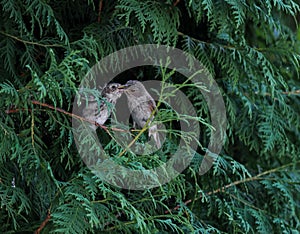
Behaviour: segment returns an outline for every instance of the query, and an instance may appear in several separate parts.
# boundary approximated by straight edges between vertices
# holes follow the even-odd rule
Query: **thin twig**
[[[253,177],[248,178],[241,180],[236,181],[222,187],[218,189],[206,193],[206,196],[209,196],[218,193],[222,192],[231,187],[236,186],[240,184],[250,182],[264,179],[262,176],[276,172],[288,167],[295,165],[295,163],[290,163],[280,167],[269,170],[261,173]],[[196,201],[202,198],[203,196],[204,195],[200,195],[198,198],[194,199],[195,200],[190,199],[184,202],[185,206],[193,201]],[[173,211],[177,210],[182,206],[178,205],[170,210],[166,210],[165,213],[165,214],[170,213]],[[296,164],[299,163],[300,163],[300,161],[297,161]]]
[[[21,111],[27,111],[31,112],[33,110],[29,109],[22,108],[20,109],[11,109],[5,110],[5,112],[6,114],[17,113]]]
[[[31,115],[31,142],[33,149],[35,149],[35,145],[34,134],[34,128],[35,124],[34,119],[34,113],[32,110]]]
[[[176,0],[173,4],[174,7],[176,7],[180,1],[181,0]]]
[[[99,3],[98,17],[98,23],[100,23],[101,19],[101,15],[103,4],[103,0],[100,0]]]
[[[231,197],[232,197],[236,200],[237,200],[242,203],[249,207],[252,207],[250,208],[263,212],[265,211],[253,205],[248,202],[244,201],[244,200],[239,198],[231,193],[225,193],[227,194]]]
[[[291,91],[281,92],[281,94],[286,95],[300,95],[300,89],[298,90]],[[266,92],[267,93],[262,93],[263,96],[273,96],[271,94]],[[255,94],[261,94],[259,92],[255,92]]]
[[[148,128],[147,129],[147,124],[145,124],[145,125],[141,130],[136,136],[127,146],[118,156],[119,157],[121,157],[127,150],[128,149],[136,142],[143,132],[145,132]]]
[[[78,115],[76,115],[72,113],[70,113],[60,108],[55,107],[51,105],[34,100],[31,101],[31,102],[36,105],[38,105],[49,108],[50,109],[60,112],[69,116],[73,118],[79,119],[79,120],[83,121],[88,122],[95,125],[100,127],[106,131],[107,132],[109,132],[109,128],[103,125],[96,123],[95,122],[84,118]],[[114,131],[125,132],[129,132],[125,130],[112,127],[110,130]]]
[[[121,157],[127,150],[128,149],[134,144],[143,133],[144,132],[150,127],[149,125],[152,120],[151,120],[154,115],[157,111],[160,104],[161,103],[158,103],[155,108],[152,112],[150,116],[144,126],[136,136],[127,146],[118,156],[119,157]]]
[[[49,221],[51,218],[51,214],[49,209],[47,215],[45,219],[41,224],[37,230],[36,229],[35,234],[39,234],[45,226]]]
[[[29,44],[34,45],[45,47],[63,47],[62,45],[56,44],[43,44],[36,42],[29,41],[23,40],[17,37],[10,34],[3,32],[5,31],[0,31],[0,33],[15,40],[16,40],[25,44]]]
[[[216,43],[213,43],[201,40],[185,34],[179,31],[176,33],[180,36],[186,36],[202,44],[211,45],[217,45],[224,48],[229,49],[240,49],[235,47],[234,46],[224,45]]]
[[[288,95],[296,95],[300,94],[300,89],[298,90],[290,91],[286,92],[282,92],[283,94]]]
[[[242,46],[238,47],[229,45],[219,44],[221,43],[210,42],[204,41],[188,35],[183,33],[179,31],[177,33],[178,36],[186,36],[202,44],[211,45],[216,45],[223,48],[228,49],[233,49],[241,51],[244,51],[245,49],[245,47],[240,47]],[[256,48],[251,48],[253,49],[260,52],[269,50],[267,48],[263,48],[255,47]]]

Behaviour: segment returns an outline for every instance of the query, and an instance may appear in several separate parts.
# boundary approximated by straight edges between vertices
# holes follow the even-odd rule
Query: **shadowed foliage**
[[[45,0],[0,0],[0,39],[0,233],[130,233],[298,233],[300,228],[300,175],[299,171],[300,153],[300,89],[299,74],[300,30],[296,28],[300,9],[298,1],[272,0],[176,0],[127,0],[108,1],[76,0],[69,1]],[[122,74],[115,79],[122,83],[130,79],[145,80],[149,79],[168,80],[169,84],[179,88],[187,95],[196,109],[201,130],[198,149],[190,165],[178,176],[168,183],[155,188],[142,191],[120,189],[101,180],[86,167],[78,153],[72,131],[72,106],[80,83],[93,65],[102,58],[120,49],[139,44],[160,44],[174,46],[194,56],[209,70],[218,84],[226,104],[227,118],[226,141],[222,151],[209,172],[200,176],[198,172],[210,137],[210,115],[207,105],[196,84],[183,83],[187,78],[173,71],[165,70],[161,67],[138,67]],[[145,170],[166,162],[177,149],[178,139],[182,138],[187,145],[191,136],[178,133],[178,120],[189,118],[178,114],[162,103],[157,115],[157,119],[168,120],[165,125],[170,128],[162,149],[150,155],[139,156],[127,151],[118,157],[124,148],[103,129],[98,129],[98,136],[104,143],[106,151],[120,164],[136,170]],[[138,140],[146,149],[147,134],[142,134]],[[82,144],[90,140],[82,137]],[[105,126],[113,124],[108,121]]]

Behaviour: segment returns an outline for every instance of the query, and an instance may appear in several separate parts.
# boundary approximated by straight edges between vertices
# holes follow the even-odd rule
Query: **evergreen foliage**
[[[299,18],[300,5],[297,1],[271,0],[262,1],[232,0],[165,0],[91,1],[1,0],[0,37],[0,233],[125,233],[300,233],[300,175],[299,171],[300,155],[300,84],[299,80],[300,44],[300,32],[294,26]],[[98,60],[115,51],[134,45],[153,43],[172,45],[194,55],[212,73],[220,88],[225,101],[228,121],[225,146],[209,172],[200,176],[198,172],[203,156],[203,150],[209,141],[209,113],[204,99],[194,86],[185,85],[181,75],[160,69],[140,68],[135,71],[138,78],[172,79],[174,87],[182,88],[196,107],[203,134],[199,140],[199,148],[188,168],[169,183],[156,188],[140,191],[120,189],[102,181],[86,167],[79,155],[74,141],[70,113],[79,84],[89,70]],[[176,147],[176,131],[174,128],[163,149],[148,157],[127,153],[117,159],[119,164],[125,164],[134,169],[147,169],[165,162]],[[106,140],[106,150],[117,156],[124,149],[103,130],[98,133]],[[162,105],[158,117],[171,122],[183,118]],[[186,142],[194,136],[183,136]]]

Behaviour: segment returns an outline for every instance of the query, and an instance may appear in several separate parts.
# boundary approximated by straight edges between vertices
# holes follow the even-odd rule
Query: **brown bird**
[[[149,118],[150,118],[148,125],[149,126],[149,137],[152,136],[156,144],[157,148],[161,148],[161,143],[157,129],[157,125],[151,125],[152,120],[155,117],[151,115],[156,106],[155,102],[142,83],[136,80],[129,80],[125,85],[124,93],[126,94],[128,102],[128,107],[132,117],[133,121],[133,126],[135,129],[136,125],[140,128],[143,128],[146,124]]]
[[[101,92],[101,97],[103,100],[99,99],[101,100],[100,105],[99,105],[95,96],[89,95],[88,98],[88,104],[85,103],[86,106],[83,109],[83,117],[88,120],[96,123],[100,125],[103,125],[111,115],[113,107],[116,103],[118,98],[120,98],[124,90],[123,88],[126,87],[118,83],[111,83],[104,86]],[[97,126],[95,125],[91,125],[90,127],[95,130],[96,130]]]

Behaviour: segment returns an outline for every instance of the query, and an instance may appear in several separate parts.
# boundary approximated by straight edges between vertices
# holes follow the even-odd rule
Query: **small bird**
[[[130,80],[125,84],[125,88],[124,92],[127,97],[128,103],[128,107],[132,117],[133,121],[133,126],[135,129],[136,125],[140,128],[143,128],[146,124],[149,118],[151,119],[148,124],[149,128],[149,137],[152,136],[156,144],[157,148],[161,148],[161,143],[157,129],[157,125],[151,125],[152,119],[153,121],[154,116],[150,116],[156,107],[155,101],[148,92],[142,83],[136,80]]]
[[[83,109],[83,117],[88,120],[96,123],[100,125],[103,125],[111,115],[113,106],[115,105],[117,101],[121,96],[124,90],[124,86],[118,83],[111,83],[104,86],[101,92],[101,96],[102,100],[99,105],[95,96],[89,95],[88,98],[88,103]],[[97,126],[95,125],[91,125],[90,127],[95,130],[96,130]]]

